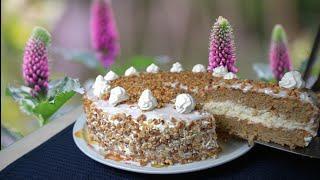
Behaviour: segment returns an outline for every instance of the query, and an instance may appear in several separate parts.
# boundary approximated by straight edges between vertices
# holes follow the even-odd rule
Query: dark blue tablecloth
[[[281,178],[290,179],[320,179],[320,161],[318,160],[291,154],[258,145],[257,145],[245,155],[235,160],[220,166],[205,170],[191,173],[172,175],[150,175],[134,173],[116,169],[99,163],[91,159],[81,152],[76,146],[72,137],[72,130],[73,124],[38,147],[14,162],[0,172],[0,179],[124,179],[177,178],[185,178],[185,177],[197,179],[227,178],[238,179],[247,178],[262,179],[277,179]]]

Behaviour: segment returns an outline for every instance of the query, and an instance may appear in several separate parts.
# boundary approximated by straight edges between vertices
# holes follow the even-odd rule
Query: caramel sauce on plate
[[[121,161],[124,160],[119,154],[109,153],[104,156],[106,157],[104,158],[109,159],[117,161]]]
[[[73,134],[78,138],[84,139],[82,138],[84,138],[83,135],[83,129],[81,129],[77,131]]]

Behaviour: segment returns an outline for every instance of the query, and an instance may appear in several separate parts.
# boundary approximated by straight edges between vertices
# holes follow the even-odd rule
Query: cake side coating
[[[220,150],[217,141],[215,130],[215,121],[212,115],[195,111],[191,114],[185,115],[181,115],[175,114],[172,105],[168,104],[161,108],[151,112],[144,112],[138,109],[136,104],[129,105],[123,104],[116,107],[109,107],[108,102],[90,97],[88,94],[84,96],[84,108],[87,118],[88,131],[92,139],[98,142],[107,155],[112,154],[118,155],[126,159],[138,162],[142,165],[150,163],[153,165],[171,165],[175,163],[187,163],[201,160],[209,158],[216,158]]]

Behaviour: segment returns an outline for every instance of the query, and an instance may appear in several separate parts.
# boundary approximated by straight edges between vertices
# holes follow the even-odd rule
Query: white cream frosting
[[[231,72],[226,73],[223,77],[225,78],[223,79],[229,79],[227,80],[232,79],[238,78],[237,77],[237,75]]]
[[[112,89],[111,89],[110,93],[109,102],[110,105],[115,106],[119,103],[128,99],[128,96],[124,88],[118,86],[116,87]]]
[[[306,137],[304,138],[305,144],[306,147],[312,140],[312,137]]]
[[[104,77],[105,80],[107,81],[111,81],[116,79],[120,77],[115,73],[113,71],[109,71]]]
[[[92,87],[93,87],[93,94],[97,97],[101,97],[105,92],[109,91],[111,87],[108,83],[109,82],[105,81],[102,75],[98,75],[96,78],[96,79]]]
[[[212,75],[216,77],[222,77],[228,73],[227,67],[221,66],[214,68],[213,71]]]
[[[164,82],[163,84],[164,86],[168,86],[173,88],[177,88],[177,87],[183,90],[187,91],[189,90],[195,93],[198,93],[199,92],[199,88],[197,87],[192,88],[194,89],[189,89],[189,87],[187,85],[181,84],[178,86],[176,86],[180,83],[176,81],[177,82],[171,82],[167,83],[169,82]]]
[[[184,70],[182,66],[179,62],[177,62],[173,64],[170,70],[170,72],[180,72]]]
[[[146,72],[151,73],[155,73],[159,72],[160,68],[156,65],[152,63],[152,64],[147,67]]]
[[[239,83],[235,83],[237,84],[232,84],[230,87],[234,89],[241,89],[241,84]]]
[[[241,90],[245,93],[247,92],[251,89],[252,89],[253,86],[252,85],[248,85],[246,86]]]
[[[148,89],[147,89],[143,91],[138,101],[138,105],[141,110],[150,110],[154,109],[157,106],[158,102],[157,104],[157,99],[153,96],[152,92]]]
[[[197,73],[202,72],[206,72],[206,69],[204,65],[201,64],[197,64],[193,67],[192,72]]]
[[[191,95],[189,94],[179,94],[176,98],[175,105],[177,112],[182,113],[189,113],[193,111],[195,107],[195,101]]]
[[[303,88],[305,85],[305,83],[302,78],[300,72],[296,71],[292,71],[285,73],[281,80],[279,83],[280,87],[289,88],[287,89],[299,88]]]
[[[138,75],[138,71],[133,67],[132,66],[125,71],[125,76]]]
[[[95,80],[95,81],[92,86],[93,89],[98,86],[99,86],[100,83],[104,80],[102,75],[98,75]]]

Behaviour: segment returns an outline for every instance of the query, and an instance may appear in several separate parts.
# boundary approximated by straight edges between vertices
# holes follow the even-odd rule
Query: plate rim
[[[237,152],[233,152],[233,155],[229,158],[228,158],[223,161],[219,161],[216,163],[195,167],[191,167],[175,170],[171,170],[167,171],[163,170],[164,168],[159,168],[149,169],[154,167],[148,167],[148,169],[145,169],[141,166],[130,165],[120,161],[119,162],[112,160],[107,159],[103,159],[96,157],[90,153],[98,153],[94,151],[87,145],[87,144],[85,140],[77,137],[76,138],[75,133],[83,127],[86,121],[86,118],[84,113],[82,113],[77,119],[74,124],[73,126],[72,133],[73,139],[76,145],[80,150],[80,151],[93,160],[94,160],[100,163],[114,168],[128,171],[137,173],[150,174],[178,174],[192,172],[199,171],[222,165],[236,159],[241,156],[245,154],[252,149],[254,145],[243,146],[241,147],[242,151]],[[80,141],[82,141],[86,144],[84,148]],[[219,156],[217,159],[212,159],[213,161],[215,160],[219,160]],[[195,163],[199,163],[202,161],[198,161],[196,162],[192,162]],[[186,166],[187,166],[193,163],[187,163]],[[170,166],[166,167],[165,168],[170,168]],[[133,167],[128,167],[128,166],[132,166]]]

